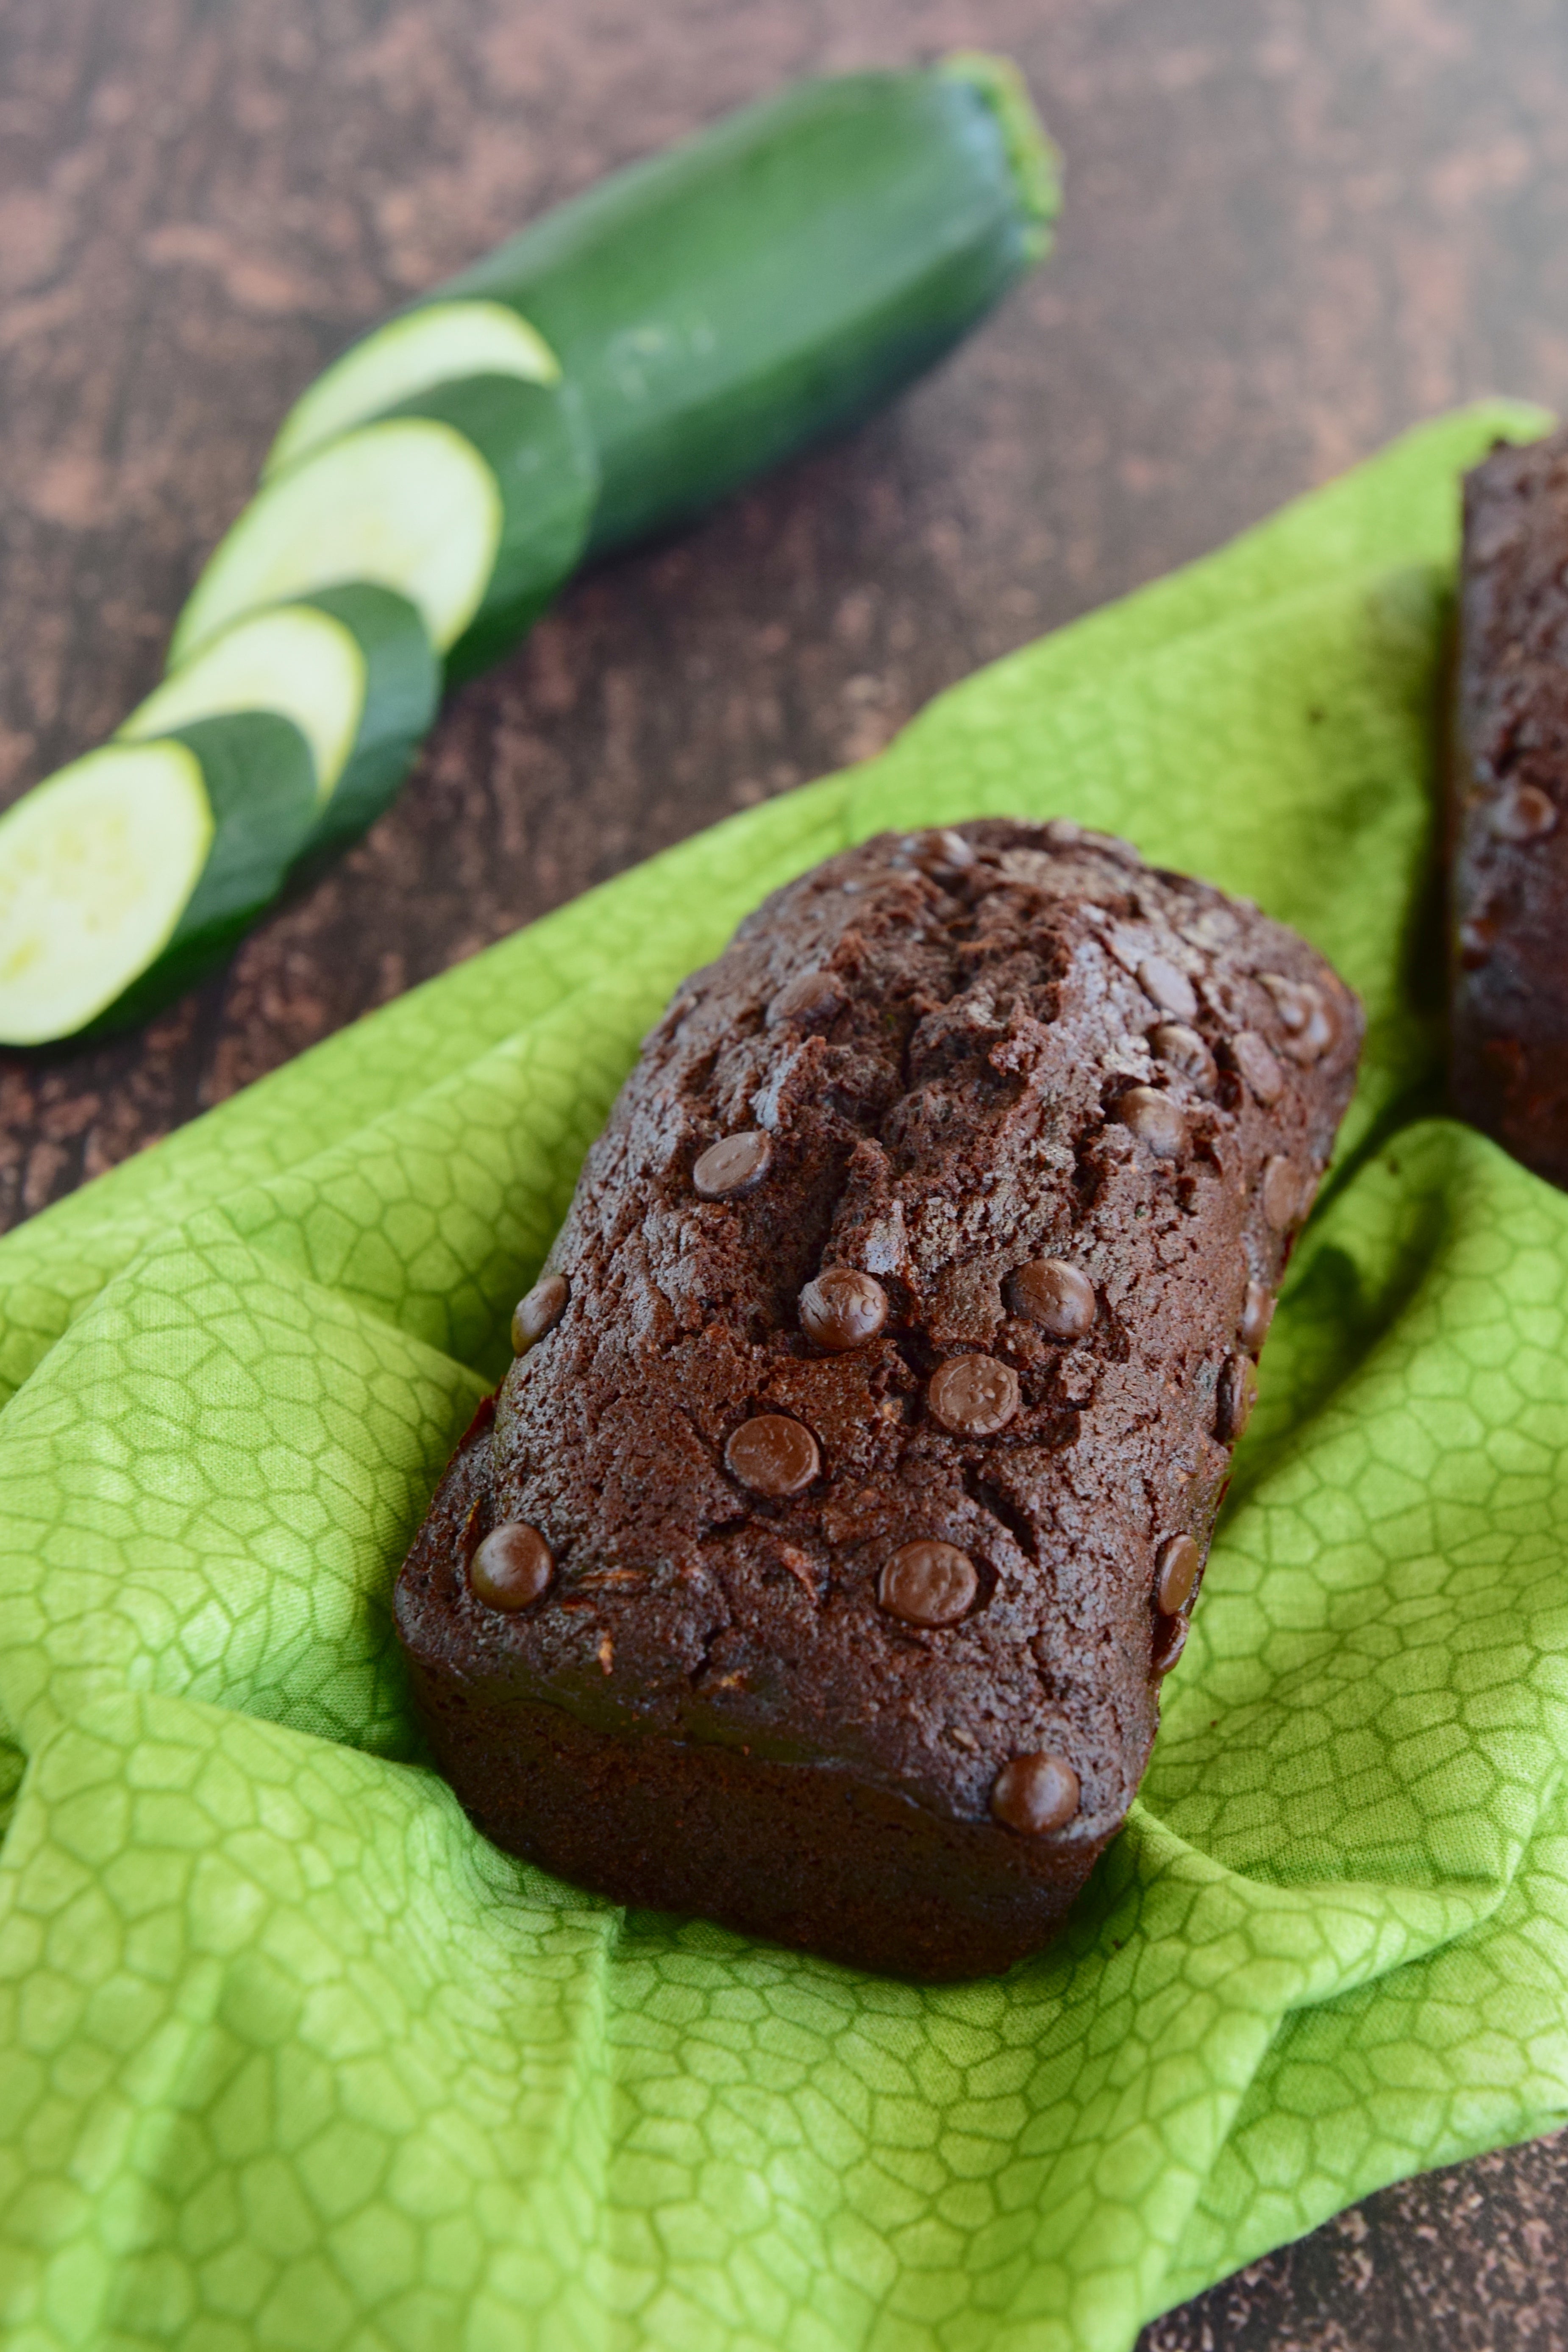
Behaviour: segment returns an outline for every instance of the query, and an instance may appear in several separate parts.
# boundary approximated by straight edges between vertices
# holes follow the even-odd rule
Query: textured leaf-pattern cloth
[[[932,706],[882,758],[690,840],[341,1035],[0,1244],[0,1687],[8,1823],[0,1861],[0,2310],[7,2352],[1123,2352],[1142,2320],[1390,2178],[1540,2131],[1568,2115],[1568,1202],[1435,1110],[1438,1060],[1432,725],[1462,465],[1540,416],[1496,404],[1433,425],[1201,564],[994,667]],[[1331,1181],[1297,1254],[1204,1595],[1142,1801],[1057,1948],[1003,1980],[923,1991],[586,1897],[488,1848],[420,1761],[387,1612],[395,1567],[453,1441],[506,1361],[505,1329],[645,1024],[766,889],[854,836],[991,811],[1069,814],[1259,900],[1328,951],[1369,1003],[1366,1070]]]

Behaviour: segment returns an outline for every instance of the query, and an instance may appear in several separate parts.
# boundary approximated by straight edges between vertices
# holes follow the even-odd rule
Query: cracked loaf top
[[[590,1154],[544,1276],[518,1312],[519,1359],[450,1476],[399,1588],[401,1628],[424,1675],[539,1698],[598,1731],[777,1763],[828,1763],[1003,1841],[1054,1845],[1076,1882],[1127,1811],[1152,1744],[1159,1674],[1174,1662],[1282,1268],[1352,1088],[1362,1024],[1358,1003],[1304,941],[1256,910],[1070,824],[995,821],[856,846],[774,894],[674,997]]]

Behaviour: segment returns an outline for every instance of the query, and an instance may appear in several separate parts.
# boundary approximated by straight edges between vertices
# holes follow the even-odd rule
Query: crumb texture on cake
[[[1562,822],[1568,804],[1568,429],[1526,446],[1500,445],[1467,478],[1457,684],[1449,780],[1450,965],[1453,1093],[1458,1110],[1538,1173],[1568,1187],[1568,826]]]
[[[991,820],[861,844],[783,888],[745,921],[723,956],[677,991],[591,1152],[542,1283],[513,1329],[523,1352],[455,1458],[398,1581],[396,1615],[434,1753],[475,1821],[500,1843],[625,1901],[692,1909],[858,1964],[930,1978],[1001,1968],[1049,1937],[1133,1798],[1157,1724],[1159,1678],[1178,1657],[1276,1287],[1351,1091],[1363,1023],[1356,1000],[1310,946],[1253,908],[1072,824]]]

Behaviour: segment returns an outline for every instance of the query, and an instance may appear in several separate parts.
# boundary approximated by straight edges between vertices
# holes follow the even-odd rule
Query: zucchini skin
[[[352,630],[366,664],[366,691],[357,735],[347,763],[300,852],[300,860],[323,861],[363,834],[395,798],[439,708],[442,668],[416,609],[400,594],[375,583],[358,582],[316,591],[298,602],[317,607]]]
[[[588,551],[600,553],[680,520],[819,436],[846,426],[901,388],[952,347],[1040,255],[1055,198],[1047,147],[1036,131],[1045,192],[1018,168],[1011,124],[984,79],[959,61],[954,68],[863,74],[801,83],[726,119],[684,144],[626,169],[551,212],[427,298],[481,297],[511,304],[544,335],[582,398],[604,478]]]
[[[599,471],[580,395],[570,383],[541,384],[498,373],[461,377],[422,391],[380,412],[376,421],[415,417],[445,424],[465,436],[489,467],[500,493],[503,523],[495,565],[479,610],[446,655],[446,680],[456,684],[507,653],[548,604],[583,558],[599,488]]]

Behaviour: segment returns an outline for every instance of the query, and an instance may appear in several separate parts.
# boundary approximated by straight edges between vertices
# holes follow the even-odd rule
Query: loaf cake
[[[1456,1108],[1529,1167],[1560,1186],[1568,1186],[1568,836],[1563,819],[1568,802],[1568,430],[1525,446],[1500,445],[1467,478],[1457,687],[1449,784],[1452,1084]]]
[[[1160,1680],[1179,1657],[1234,1444],[1247,1422],[1277,1284],[1352,1088],[1363,1020],[1355,998],[1303,940],[1256,910],[1072,824],[991,820],[856,846],[777,892],[668,1005],[592,1151],[542,1276],[517,1310],[514,1365],[452,1461],[398,1580],[395,1617],[433,1755],[478,1826],[500,1845],[626,1904],[687,1910],[868,1969],[929,1979],[999,1970],[1048,1940],[1133,1799],[1156,1727]]]

